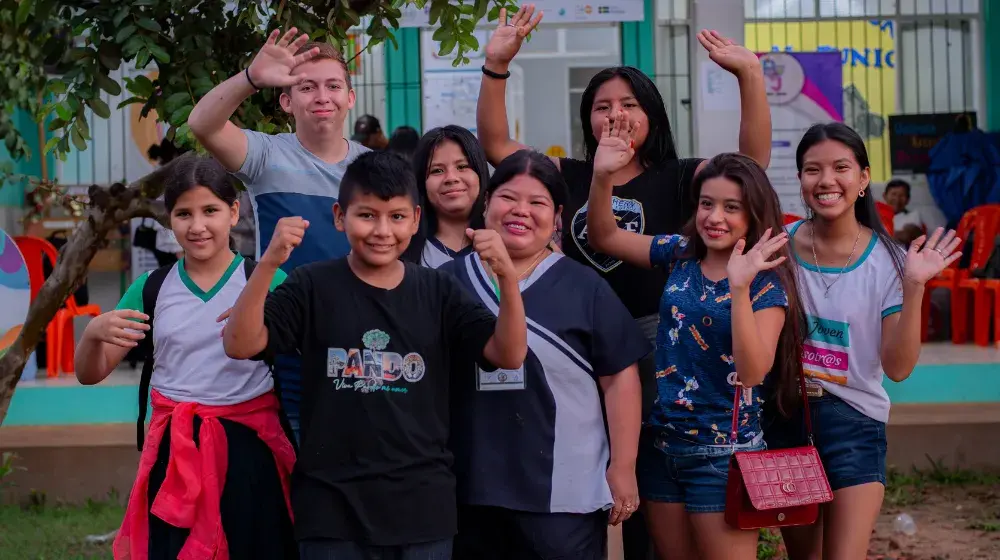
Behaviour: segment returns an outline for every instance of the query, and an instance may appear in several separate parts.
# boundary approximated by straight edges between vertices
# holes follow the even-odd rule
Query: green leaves
[[[164,106],[167,112],[170,113],[175,112],[185,104],[190,104],[191,98],[187,92],[178,92],[168,96],[164,102]]]
[[[133,36],[137,29],[135,25],[127,25],[119,30],[115,36],[114,41],[118,43],[125,41]]]
[[[34,4],[33,0],[20,0],[15,17],[15,25],[19,28],[25,24]]]
[[[101,89],[111,95],[114,96],[120,95],[122,91],[120,84],[105,74],[98,74],[94,76],[95,83]]]
[[[151,55],[156,58],[160,62],[165,63],[169,63],[171,59],[169,55],[165,50],[155,43],[151,41],[147,41],[146,46]]]
[[[152,81],[146,76],[141,74],[131,79],[126,79],[126,85],[129,92],[143,99],[153,96],[154,87]]]
[[[153,20],[148,18],[138,18],[137,24],[142,28],[155,33],[158,33],[162,31],[160,24]]]
[[[112,20],[114,27],[120,27],[125,18],[129,15],[129,7],[126,2],[117,12]]]
[[[93,98],[85,100],[86,105],[93,111],[95,115],[101,118],[106,119],[110,117],[110,109],[106,103],[99,98]]]
[[[468,62],[468,54],[481,48],[474,34],[476,25],[485,17],[493,20],[500,5],[517,8],[514,0],[307,0],[208,2],[201,0],[139,0],[68,2],[57,0],[0,0],[0,137],[16,157],[27,157],[29,152],[21,134],[35,134],[33,130],[17,130],[12,116],[22,109],[46,125],[45,151],[58,155],[86,148],[91,137],[87,118],[110,118],[112,102],[118,110],[138,103],[142,114],[155,114],[167,127],[167,134],[186,146],[195,142],[186,124],[196,102],[213,88],[249,64],[272,28],[294,25],[314,38],[344,45],[363,24],[367,47],[387,41],[396,46],[394,32],[406,6],[428,9],[439,54],[452,57],[456,65]],[[265,132],[290,131],[290,119],[269,91],[245,100],[233,118],[240,126]]]

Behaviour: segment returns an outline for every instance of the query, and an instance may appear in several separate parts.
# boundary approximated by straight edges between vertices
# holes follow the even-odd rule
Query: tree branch
[[[117,183],[108,187],[90,186],[90,205],[85,219],[73,232],[61,250],[52,272],[31,304],[21,332],[9,349],[0,359],[0,426],[5,418],[15,389],[28,358],[67,297],[78,289],[86,276],[89,264],[100,248],[106,244],[107,235],[121,224],[135,217],[158,217],[155,200],[163,193],[166,178],[173,166],[194,154],[186,154],[127,186]]]

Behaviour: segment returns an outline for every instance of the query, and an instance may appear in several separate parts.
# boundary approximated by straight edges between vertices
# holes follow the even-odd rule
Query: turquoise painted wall
[[[408,125],[419,131],[423,130],[422,125],[422,85],[420,39],[420,30],[416,28],[405,28],[395,32],[399,49],[393,48],[391,43],[385,43],[387,95],[386,108],[387,121],[384,125],[384,130],[391,131],[400,126]]]
[[[984,78],[986,89],[986,105],[987,121],[986,128],[990,131],[1000,132],[1000,0],[989,0],[983,2],[984,55]]]
[[[13,120],[17,128],[25,139],[32,153],[31,159],[14,160],[14,172],[20,174],[36,176],[41,176],[42,147],[45,143],[39,141],[37,127],[28,113],[19,109]],[[0,205],[7,206],[22,207],[24,203],[24,186],[5,184],[0,187]],[[55,158],[49,154],[46,158],[50,178],[54,178],[55,168]],[[11,161],[11,156],[0,141],[0,162]]]
[[[137,385],[115,385],[46,387],[34,385],[21,385],[15,393],[3,426],[53,425],[108,423],[133,423],[137,416]],[[884,384],[893,404],[995,403],[1000,401],[1000,363],[975,363],[968,364],[928,365],[918,366],[910,378],[900,384],[886,380]]]
[[[654,0],[645,0],[644,5],[645,20],[638,22],[627,22],[621,24],[621,48],[623,65],[636,67],[652,78],[655,72],[655,40],[654,33],[656,20]]]

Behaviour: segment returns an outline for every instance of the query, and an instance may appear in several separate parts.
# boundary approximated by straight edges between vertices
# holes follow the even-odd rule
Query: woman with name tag
[[[420,138],[412,158],[422,209],[420,229],[402,258],[430,268],[437,268],[454,259],[474,252],[466,228],[481,229],[485,204],[485,186],[489,180],[489,168],[484,151],[475,136],[465,128],[455,125],[447,125],[430,130]]]
[[[730,457],[734,451],[756,451],[764,448],[759,418],[761,399],[758,387],[766,376],[775,378],[782,412],[795,409],[797,379],[801,369],[801,311],[778,198],[764,172],[751,158],[737,154],[721,154],[711,159],[692,184],[698,210],[681,235],[642,235],[617,228],[611,204],[613,173],[632,158],[635,147],[631,137],[636,126],[623,111],[606,120],[594,160],[594,174],[589,201],[588,227],[599,251],[637,266],[667,268],[669,277],[662,291],[655,357],[657,399],[648,421],[651,437],[639,446],[638,482],[653,540],[660,560],[756,559],[757,531],[733,529],[724,520]],[[739,394],[738,426],[732,429],[734,398]]]
[[[566,186],[555,165],[543,154],[523,149],[499,164],[487,190],[486,227],[499,233],[514,263],[527,315],[529,352],[519,370],[475,370],[475,375],[458,376],[452,434],[460,508],[454,558],[474,560],[524,560],[558,558],[600,560],[605,555],[608,524],[618,525],[638,508],[635,464],[639,438],[641,393],[636,363],[653,349],[618,297],[596,272],[548,248],[557,217],[566,200]],[[500,298],[493,272],[475,255],[468,255],[441,266],[495,313]],[[607,432],[602,402],[606,405]]]
[[[835,497],[822,507],[820,520],[813,526],[781,529],[791,559],[852,560],[865,557],[884,494],[886,478],[886,424],[891,403],[882,385],[883,373],[896,383],[907,379],[918,361],[920,349],[920,307],[926,282],[959,257],[960,240],[952,230],[943,235],[942,228],[916,239],[905,254],[887,233],[878,216],[871,193],[869,159],[861,136],[841,122],[811,126],[800,142],[796,154],[802,194],[811,218],[788,226],[797,274],[807,316],[802,361],[810,403],[814,440]],[[768,409],[764,425],[769,448],[787,448],[804,444],[806,436],[802,417],[779,418]]]
[[[639,127],[633,132],[634,156],[610,178],[614,188],[613,209],[619,229],[646,234],[677,234],[696,211],[691,187],[695,175],[706,163],[704,159],[680,157],[672,135],[678,122],[671,123],[666,106],[656,84],[643,70],[629,66],[613,66],[597,72],[587,85],[578,108],[580,133],[585,142],[583,159],[551,157],[567,184],[570,193],[557,224],[563,252],[570,258],[595,270],[605,279],[638,322],[651,343],[655,338],[658,321],[657,306],[666,279],[665,270],[640,268],[597,250],[587,226],[589,188],[594,172],[594,157],[605,118],[616,111],[627,110]],[[506,101],[507,81],[525,37],[534,30],[543,17],[533,4],[524,3],[508,20],[508,12],[501,8],[497,27],[484,49],[485,57],[477,114],[477,133],[491,164],[496,165],[514,151],[525,148],[510,136]],[[714,31],[703,30],[696,37],[711,59],[738,82],[740,99],[739,151],[755,159],[763,167],[767,168],[771,149],[771,118],[760,61],[754,53]],[[640,511],[623,528],[625,560],[647,560],[649,544]],[[651,355],[640,364],[644,416],[649,414],[656,391]]]

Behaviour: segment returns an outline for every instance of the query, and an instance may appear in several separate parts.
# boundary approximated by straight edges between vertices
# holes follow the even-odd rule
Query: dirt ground
[[[870,560],[957,560],[1000,559],[1000,484],[945,485],[933,484],[913,487],[913,495],[890,489],[872,540]],[[898,534],[893,531],[894,518],[902,512],[907,512],[914,520],[918,531],[912,536]]]
[[[1000,473],[988,473],[949,470],[933,464],[930,468],[907,475],[890,473],[883,507],[872,538],[868,560],[1000,560]],[[758,560],[787,560],[779,535],[763,532],[758,548]],[[901,513],[907,513],[913,518],[916,526],[916,534],[908,536],[896,532],[893,527],[895,518]],[[613,528],[609,533],[609,560],[621,560],[620,534]]]

